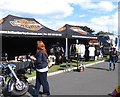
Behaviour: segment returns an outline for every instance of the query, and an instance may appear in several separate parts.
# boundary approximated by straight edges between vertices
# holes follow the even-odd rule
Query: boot
[[[115,65],[114,63],[113,70],[114,72],[115,69]]]

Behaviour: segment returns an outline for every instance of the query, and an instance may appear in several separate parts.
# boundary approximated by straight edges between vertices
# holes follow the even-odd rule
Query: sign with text
[[[14,21],[10,21],[10,23],[12,26],[16,26],[30,30],[37,31],[41,29],[42,27],[43,29],[43,26],[35,21],[23,19],[14,19]]]

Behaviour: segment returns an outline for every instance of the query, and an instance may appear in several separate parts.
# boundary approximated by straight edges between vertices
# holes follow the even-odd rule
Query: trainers
[[[39,91],[39,93],[40,95],[45,94],[43,92]]]
[[[116,68],[113,68],[113,72],[115,69]]]
[[[109,72],[110,71],[113,69],[109,68]]]
[[[115,70],[115,66],[114,65],[113,72]]]
[[[49,96],[49,95],[45,93],[46,94],[42,94],[41,97],[45,97]]]

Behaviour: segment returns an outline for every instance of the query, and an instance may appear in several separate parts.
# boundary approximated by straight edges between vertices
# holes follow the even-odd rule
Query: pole
[[[68,58],[68,38],[66,38],[66,49],[65,56],[67,60]]]

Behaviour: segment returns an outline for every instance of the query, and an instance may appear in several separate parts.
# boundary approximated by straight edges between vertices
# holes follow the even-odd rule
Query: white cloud
[[[103,26],[107,26],[108,24],[112,24],[111,19],[110,21],[110,16],[102,16],[100,17],[99,17],[91,19],[91,23],[94,23],[96,25]]]
[[[118,34],[118,12],[117,12],[112,16],[113,20],[113,30],[117,32]]]
[[[115,32],[115,34],[118,34],[118,12],[114,13],[113,15],[109,16],[101,16],[96,18],[92,18],[91,20],[86,22],[82,21],[69,21],[65,20],[59,21],[60,20],[53,22],[55,23],[50,23],[48,24],[46,20],[46,25],[47,25],[53,29],[56,30],[65,25],[65,24],[76,25],[83,26],[87,26],[94,30],[96,31],[94,32],[104,31]]]
[[[1,19],[7,15],[3,14],[5,13],[0,11],[0,19]]]
[[[91,19],[91,23],[90,26],[97,31],[102,31],[100,30],[105,31],[116,32],[117,35],[118,31],[118,12],[116,12],[116,13],[110,16],[103,16],[96,18]]]
[[[98,1],[94,0],[85,0],[87,1],[83,0],[18,0],[20,1],[16,0],[1,0],[0,3],[0,11],[9,11],[9,13],[14,14],[18,13],[17,14],[20,15],[19,13],[28,14],[40,15],[47,16],[47,15],[51,16],[55,18],[60,18],[69,16],[73,13],[74,9],[70,4],[75,4],[80,6],[81,8],[86,9],[96,9],[104,11],[112,11],[115,7],[116,9],[115,5],[112,4],[112,1],[108,1],[100,0],[102,1],[96,0]]]
[[[79,15],[80,18],[87,16],[83,14],[84,15]]]
[[[16,0],[11,0],[13,1],[9,0],[3,0],[0,2],[0,6],[2,6],[0,9],[3,10],[10,10],[12,12],[19,12],[32,14],[41,15],[58,15],[60,16],[61,14],[61,17],[65,17],[70,15],[70,13],[71,15],[74,9],[68,4],[68,3],[63,0],[18,0],[20,1]]]
[[[111,11],[116,8],[117,6],[112,3],[116,1],[110,1],[110,0],[107,1],[107,0],[87,0],[85,1],[85,0],[70,0],[70,3],[73,3],[73,4],[79,5],[81,8],[83,8],[83,9],[97,9],[97,10],[102,10],[102,11]],[[116,2],[117,2],[117,1]]]
[[[102,1],[98,4],[98,8],[99,8],[106,11],[111,11],[115,8],[117,7],[111,3],[113,2],[107,1]]]

